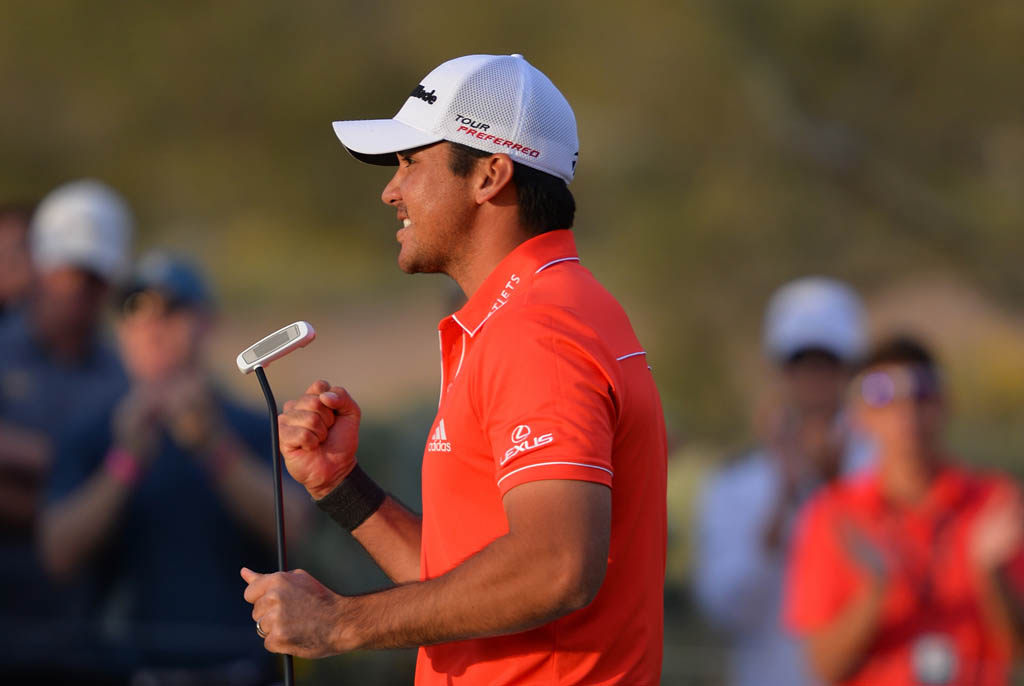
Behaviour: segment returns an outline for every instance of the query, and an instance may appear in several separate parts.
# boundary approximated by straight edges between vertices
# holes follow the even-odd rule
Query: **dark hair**
[[[555,176],[514,161],[513,179],[516,189],[520,222],[535,235],[554,230],[572,228],[575,211],[575,201],[565,181]],[[449,142],[451,153],[449,168],[455,176],[466,177],[473,170],[478,160],[493,154],[459,143]]]
[[[859,365],[858,371],[862,372],[875,367],[886,365],[904,365],[921,367],[932,372],[936,371],[937,363],[933,354],[922,342],[911,336],[901,335],[887,339],[875,346],[862,360]]]
[[[828,363],[840,367],[844,366],[844,360],[834,351],[825,347],[812,345],[798,349],[782,360],[782,365],[788,368],[810,361]]]

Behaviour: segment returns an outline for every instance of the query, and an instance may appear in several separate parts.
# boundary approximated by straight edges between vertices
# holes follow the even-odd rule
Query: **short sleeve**
[[[553,307],[520,309],[491,323],[485,350],[486,363],[474,385],[476,410],[493,451],[496,484],[502,495],[515,486],[531,481],[555,479],[583,480],[612,486],[613,468],[611,457],[616,421],[615,399],[611,379],[599,362],[601,343],[584,329],[575,329],[569,315]]]
[[[857,581],[851,570],[839,538],[838,517],[830,501],[828,492],[824,492],[811,501],[801,513],[789,559],[784,606],[784,621],[795,633],[806,634],[820,629],[836,618],[856,589]]]

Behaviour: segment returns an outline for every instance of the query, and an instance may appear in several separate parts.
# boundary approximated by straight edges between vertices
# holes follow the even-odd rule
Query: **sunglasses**
[[[185,303],[181,299],[170,298],[159,292],[152,290],[139,290],[128,294],[124,299],[121,308],[123,316],[132,316],[142,314],[153,316],[161,316],[173,313],[185,307]]]
[[[894,368],[887,371],[868,371],[858,376],[853,382],[852,389],[866,405],[875,408],[882,408],[898,401],[910,398],[918,402],[936,399],[939,395],[941,386],[939,377],[934,370],[920,366]]]

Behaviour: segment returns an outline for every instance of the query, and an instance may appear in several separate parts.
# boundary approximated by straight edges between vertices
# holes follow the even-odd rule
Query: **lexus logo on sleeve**
[[[542,434],[535,436],[531,439],[532,429],[527,425],[517,425],[511,434],[511,439],[513,444],[505,453],[500,463],[500,467],[514,457],[521,454],[526,453],[553,442],[553,433]]]
[[[531,431],[530,427],[527,425],[518,425],[513,431],[511,437],[513,443],[518,443],[526,439],[530,435]]]

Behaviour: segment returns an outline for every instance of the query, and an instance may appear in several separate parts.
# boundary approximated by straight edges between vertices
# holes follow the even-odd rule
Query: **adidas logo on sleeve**
[[[444,419],[442,418],[439,422],[428,443],[427,448],[427,452],[452,452],[451,442],[448,441],[446,433]]]

